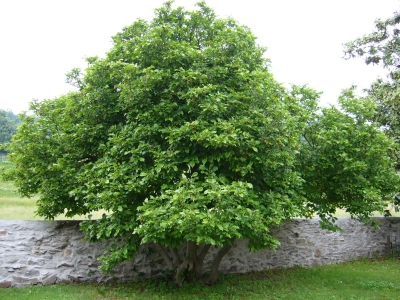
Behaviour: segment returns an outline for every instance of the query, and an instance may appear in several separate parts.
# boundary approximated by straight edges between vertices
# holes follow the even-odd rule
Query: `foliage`
[[[5,152],[1,147],[5,147],[11,140],[12,136],[17,132],[17,126],[19,122],[19,118],[11,111],[0,110],[0,150],[0,154],[4,154]]]
[[[399,47],[400,41],[400,30],[399,26],[400,20],[400,13],[395,11],[393,17],[383,20],[378,19],[375,22],[376,31],[350,42],[345,45],[345,55],[349,58],[359,56],[364,57],[366,64],[381,64],[390,70],[395,71],[400,65]]]
[[[31,196],[40,193],[37,214],[49,220],[65,212],[67,217],[103,210],[107,211],[100,220],[81,223],[89,241],[117,238],[103,257],[102,271],[111,271],[115,265],[132,257],[142,242],[153,242],[165,261],[175,272],[175,283],[194,280],[216,282],[219,263],[237,238],[248,238],[250,250],[276,247],[279,243],[269,232],[270,228],[292,217],[311,216],[318,210],[323,217],[335,206],[348,208],[354,215],[364,217],[381,203],[377,195],[384,196],[392,190],[380,180],[391,160],[385,153],[391,144],[364,120],[360,124],[356,117],[364,118],[364,106],[356,103],[347,106],[362,110],[348,110],[356,119],[335,110],[318,117],[317,101],[319,94],[309,88],[294,86],[289,91],[275,81],[268,69],[268,61],[263,58],[264,52],[248,28],[231,19],[218,19],[213,11],[201,1],[196,11],[186,11],[182,8],[172,9],[171,2],[156,10],[156,17],[150,22],[139,20],[113,37],[114,45],[105,58],[87,58],[89,66],[84,73],[74,68],[67,76],[67,81],[80,89],[56,99],[31,103],[32,114],[23,116],[23,121],[10,147],[10,158],[18,167],[6,173],[5,177],[14,180],[22,195]],[[316,161],[308,158],[316,155],[343,172],[350,164],[336,164],[337,157],[353,150],[347,144],[349,137],[339,138],[337,147],[326,157],[324,152],[336,137],[335,132],[322,136],[337,125],[344,131],[350,128],[355,136],[379,138],[375,151],[383,151],[383,158],[374,164],[373,180],[367,178],[363,185],[356,185],[346,194],[343,186],[350,175],[364,176],[366,170],[357,169],[340,179],[340,173],[328,179],[333,182],[322,187],[319,194],[310,192],[320,179],[313,175]],[[208,278],[203,279],[203,259],[212,245],[219,246]],[[306,144],[301,135],[309,137],[316,129],[320,130],[316,144]],[[326,200],[332,188],[344,189],[330,203]],[[360,164],[368,164],[374,156],[358,157]],[[313,147],[319,147],[320,151],[312,152]],[[183,245],[185,253],[177,251]],[[363,197],[359,193],[370,193]]]
[[[16,123],[17,125],[21,122],[19,116],[13,113],[13,111],[9,110],[5,110],[6,114],[8,117],[10,119]]]
[[[366,222],[374,211],[383,211],[399,185],[399,177],[394,168],[395,145],[392,140],[387,138],[377,125],[371,122],[375,112],[376,103],[368,98],[355,98],[353,88],[344,91],[339,99],[340,109],[334,107],[322,109],[321,113],[315,113],[302,135],[302,145],[298,160],[298,166],[304,180],[303,188],[310,202],[308,206],[312,207],[312,211],[317,211],[323,226],[334,230],[335,213],[338,208],[346,210],[352,217]]]
[[[360,57],[364,57],[366,64],[379,64],[388,70],[388,80],[378,79],[371,86],[367,91],[370,97],[378,104],[374,120],[383,126],[387,134],[395,139],[399,145],[400,139],[400,41],[400,12],[395,12],[393,17],[383,20],[375,20],[376,30],[369,34],[345,44],[345,58]],[[398,163],[397,168],[400,168],[400,157],[398,154]]]
[[[38,196],[29,199],[27,198],[23,198],[17,193],[17,189],[12,181],[3,181],[0,176],[0,220],[40,220],[44,218],[34,214],[37,208],[36,203]],[[6,160],[2,161],[0,158],[0,169],[11,169],[16,167],[11,163]],[[101,211],[92,213],[94,217],[100,217],[104,211]],[[64,220],[67,218],[63,215],[60,215],[54,219],[60,220]],[[72,218],[75,220],[80,219],[87,219],[86,216],[76,217]]]

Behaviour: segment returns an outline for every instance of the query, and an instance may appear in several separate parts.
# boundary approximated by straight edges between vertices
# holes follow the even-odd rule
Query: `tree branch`
[[[203,270],[204,258],[211,246],[211,244],[203,244],[197,256],[197,263],[195,269],[195,275],[198,280],[199,280],[202,278],[203,274]]]
[[[172,268],[173,266],[173,262],[169,256],[165,249],[161,244],[157,243],[154,244],[158,251],[161,255],[169,268]]]
[[[177,266],[181,264],[181,260],[179,256],[178,249],[174,248],[171,246],[169,247],[172,257],[172,262],[173,266]]]
[[[201,249],[199,254],[198,255],[198,261],[203,261],[205,256],[210,248],[211,246],[211,244],[204,244]]]
[[[232,244],[233,240],[232,239],[231,244],[227,245],[226,245],[219,250],[214,258],[211,269],[210,274],[207,280],[208,283],[214,283],[217,279],[219,266],[222,259],[229,251],[232,247]]]

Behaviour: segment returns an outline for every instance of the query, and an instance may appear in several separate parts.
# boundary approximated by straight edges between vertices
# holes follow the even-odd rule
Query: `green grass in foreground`
[[[0,299],[4,300],[35,299],[41,300],[48,299],[83,299],[87,300],[94,299],[180,299],[241,299],[245,300],[258,299],[350,299],[400,299],[400,263],[393,259],[382,259],[380,260],[365,260],[336,265],[317,267],[311,269],[297,268],[282,270],[276,270],[238,275],[234,274],[223,275],[216,285],[203,287],[199,285],[187,285],[180,289],[163,281],[149,280],[144,282],[116,285],[74,285],[34,286],[26,288],[19,288],[0,289]]]

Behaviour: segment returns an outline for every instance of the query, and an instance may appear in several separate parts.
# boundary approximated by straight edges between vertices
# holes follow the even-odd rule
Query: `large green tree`
[[[309,195],[311,181],[320,179],[311,176],[314,161],[300,165],[299,160],[312,153],[301,136],[309,136],[315,123],[323,122],[318,117],[318,93],[306,87],[294,87],[288,90],[275,81],[268,69],[268,62],[250,30],[231,19],[220,19],[202,1],[194,12],[180,8],[173,9],[168,1],[164,6],[156,10],[156,17],[150,22],[139,20],[113,37],[114,45],[104,59],[88,58],[89,66],[83,74],[75,68],[67,77],[80,90],[55,99],[31,103],[32,114],[23,116],[23,122],[10,147],[10,158],[18,166],[5,175],[14,181],[23,195],[30,196],[39,193],[38,214],[50,220],[65,212],[69,216],[103,210],[108,212],[99,220],[83,222],[82,227],[90,241],[116,239],[102,258],[104,271],[111,271],[116,264],[132,258],[141,243],[152,241],[168,266],[175,271],[174,279],[179,284],[190,280],[216,281],[219,264],[237,238],[248,238],[250,250],[276,247],[280,243],[269,233],[271,227],[296,216],[310,216],[317,211],[328,212],[334,207],[342,207],[345,200],[377,182],[366,179],[365,184],[327,205],[318,205],[327,199],[314,193]],[[382,200],[372,196],[363,206],[354,201],[347,205],[357,218],[382,204]],[[375,164],[377,176],[382,176],[390,162],[387,152],[391,143],[381,141],[377,147],[386,163]],[[203,279],[203,260],[212,245],[218,246],[208,277]],[[382,197],[390,192],[390,180],[373,190]],[[354,132],[369,130],[373,125],[355,123]],[[342,151],[336,151],[326,158],[333,160],[347,151],[347,147]],[[344,177],[340,182],[332,176],[332,187],[336,182],[338,188],[348,183]],[[352,121],[340,115],[331,122]],[[317,144],[329,142],[321,138]],[[365,147],[372,147],[369,139]]]

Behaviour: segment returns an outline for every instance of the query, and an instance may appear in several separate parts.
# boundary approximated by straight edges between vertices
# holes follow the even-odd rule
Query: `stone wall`
[[[135,257],[131,261],[121,264],[115,271],[113,276],[101,274],[98,270],[99,263],[97,259],[102,253],[107,244],[103,243],[90,244],[82,240],[83,234],[79,229],[79,221],[0,221],[0,287],[8,287],[13,286],[20,287],[36,284],[46,285],[60,283],[83,282],[96,282],[125,281],[158,276],[163,269],[163,262],[161,258],[150,244],[142,246]],[[345,232],[335,233],[320,229],[318,220],[295,220],[286,223],[271,231],[282,244],[277,251],[267,250],[250,253],[246,247],[246,240],[237,241],[234,246],[222,260],[220,268],[221,272],[242,272],[257,271],[275,268],[285,268],[298,265],[307,267],[311,266],[335,263],[366,257],[382,256],[387,253],[388,242],[387,238],[394,233],[398,238],[400,231],[400,218],[382,218],[380,228],[371,228],[353,220],[345,219],[339,219],[338,224]],[[211,260],[217,249],[211,249],[205,260],[206,269],[210,266]]]

